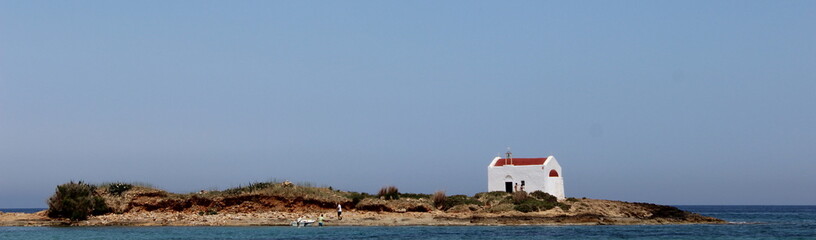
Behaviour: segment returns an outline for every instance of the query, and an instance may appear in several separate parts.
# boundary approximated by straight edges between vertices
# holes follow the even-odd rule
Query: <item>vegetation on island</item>
[[[385,186],[375,194],[360,192],[341,191],[328,186],[316,186],[310,183],[297,184],[287,181],[254,182],[223,190],[202,191],[181,194],[164,191],[148,184],[115,182],[96,185],[74,181],[58,186],[53,196],[48,199],[47,217],[66,219],[73,221],[82,220],[94,215],[150,212],[195,214],[200,215],[219,215],[225,213],[291,212],[318,212],[336,209],[338,204],[349,210],[398,213],[413,212],[492,214],[498,213],[505,217],[517,216],[522,213],[545,212],[547,216],[569,216],[578,222],[607,221],[609,216],[643,219],[675,219],[679,221],[696,218],[692,214],[673,207],[642,203],[630,203],[613,201],[570,198],[560,201],[556,197],[541,191],[508,193],[499,191],[478,193],[472,196],[462,195],[449,195],[442,191],[437,191],[432,194],[414,193],[404,193],[394,186]],[[474,222],[496,221],[474,216]],[[499,221],[516,221],[511,218]],[[557,219],[548,221],[563,221]]]
[[[54,195],[48,199],[48,216],[52,218],[67,218],[73,220],[83,220],[92,215],[98,215],[108,213],[109,209],[106,203],[96,190],[96,186],[85,183],[81,181],[77,182],[71,182],[57,186],[56,190]]]
[[[58,186],[56,192],[49,200],[48,216],[55,218],[67,218],[73,220],[83,220],[90,216],[111,213],[121,213],[135,211],[172,211],[197,213],[201,215],[212,215],[222,211],[233,212],[267,210],[285,211],[290,208],[334,208],[338,203],[349,209],[392,212],[473,211],[500,212],[513,210],[523,212],[544,211],[557,207],[567,210],[570,205],[558,202],[554,196],[538,191],[532,193],[520,192],[512,194],[500,192],[479,193],[473,196],[459,195],[446,195],[444,191],[438,191],[433,194],[409,193],[401,193],[396,186],[386,186],[380,189],[376,195],[360,192],[346,192],[327,187],[316,187],[312,184],[296,184],[286,181],[255,182],[221,191],[205,191],[183,194],[170,193],[146,184],[138,184],[117,182],[94,185],[79,181],[68,183]]]

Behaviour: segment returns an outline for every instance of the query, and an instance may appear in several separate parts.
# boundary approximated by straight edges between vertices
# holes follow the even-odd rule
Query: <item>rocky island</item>
[[[723,220],[681,210],[675,207],[652,204],[581,198],[568,198],[561,201],[544,192],[483,192],[472,196],[458,195],[448,196],[441,192],[430,194],[418,194],[400,193],[396,187],[384,187],[377,195],[335,190],[330,187],[301,186],[287,182],[265,182],[219,191],[206,191],[184,194],[172,193],[152,187],[121,183],[97,186],[74,182],[58,186],[56,194],[49,199],[49,210],[31,214],[17,213],[0,213],[0,226],[289,226],[297,218],[317,220],[322,214],[326,226],[354,225],[359,226],[449,225],[599,225],[672,224],[712,224],[727,223]],[[343,207],[342,219],[337,216],[338,205]]]

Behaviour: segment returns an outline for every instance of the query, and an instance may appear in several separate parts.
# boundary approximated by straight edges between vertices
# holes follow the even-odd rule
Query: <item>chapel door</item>
[[[508,193],[512,193],[513,191],[513,183],[511,182],[505,182],[505,191]]]

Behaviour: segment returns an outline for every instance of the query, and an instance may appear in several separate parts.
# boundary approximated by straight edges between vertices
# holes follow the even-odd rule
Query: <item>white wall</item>
[[[498,167],[492,167],[500,158],[495,157],[488,167],[488,191],[505,191],[505,180],[509,175],[514,185],[517,183],[521,186],[521,181],[525,181],[525,186],[524,191],[531,192],[539,190],[546,192],[560,199],[565,199],[563,183],[563,173],[560,166],[553,156],[549,156],[544,165],[532,165],[520,166],[506,165]],[[549,172],[554,169],[559,173],[559,177],[549,177]]]

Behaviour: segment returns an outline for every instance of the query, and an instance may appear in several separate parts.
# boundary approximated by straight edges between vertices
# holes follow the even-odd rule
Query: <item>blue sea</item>
[[[0,212],[9,213],[35,213],[46,209],[44,208],[0,208]]]
[[[467,226],[445,227],[426,226],[406,227],[308,227],[304,228],[284,227],[0,227],[0,239],[421,239],[425,240],[430,239],[816,239],[816,206],[677,206],[682,209],[727,220],[733,223],[718,225],[671,225],[649,226]]]

